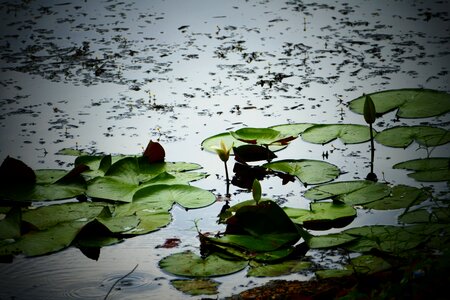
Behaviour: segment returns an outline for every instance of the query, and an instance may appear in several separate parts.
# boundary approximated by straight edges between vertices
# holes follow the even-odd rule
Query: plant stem
[[[369,124],[370,132],[371,149],[371,165],[370,163],[371,169],[371,173],[373,173],[374,163],[374,150],[375,152],[374,145],[374,141],[373,134],[372,123]]]
[[[228,171],[227,163],[228,162],[224,161],[225,170],[226,180],[226,197],[230,197],[229,190],[230,183]]]

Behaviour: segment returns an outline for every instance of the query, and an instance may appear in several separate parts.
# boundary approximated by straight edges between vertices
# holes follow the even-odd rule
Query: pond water
[[[0,2],[2,37],[1,42],[0,160],[10,156],[20,159],[33,168],[71,168],[74,157],[55,154],[63,148],[82,149],[93,153],[140,154],[150,139],[159,140],[166,150],[166,161],[198,162],[210,176],[192,184],[222,196],[225,192],[223,165],[217,156],[202,150],[200,144],[205,138],[219,133],[244,127],[264,127],[288,123],[346,123],[365,124],[363,117],[352,112],[345,106],[347,102],[365,93],[402,88],[426,88],[450,92],[449,1],[360,1],[356,4],[340,1],[171,1],[40,1],[25,0]],[[13,262],[0,264],[0,299],[103,299],[114,282],[137,266],[136,270],[117,285],[107,299],[181,299],[189,297],[171,287],[169,280],[176,278],[159,270],[158,261],[164,256],[187,249],[198,251],[199,244],[194,220],[204,232],[223,230],[215,221],[224,202],[218,202],[206,208],[186,211],[176,205],[172,210],[173,221],[167,227],[150,234],[129,239],[117,245],[103,248],[98,261],[90,260],[74,247],[51,255],[32,258],[15,257]],[[329,151],[328,161],[340,167],[343,173],[338,180],[364,179],[369,171],[370,144],[344,145],[339,140],[322,146],[296,139],[284,151],[276,152],[279,158],[323,159],[322,153]],[[392,164],[410,159],[426,157],[427,151],[414,143],[406,149],[395,149],[376,144],[375,171],[381,181],[420,186],[402,170],[392,170]],[[264,196],[293,207],[308,207],[309,201],[301,196],[306,188],[298,182],[283,185],[274,178],[262,182]],[[220,282],[219,297],[225,297],[271,280],[246,277],[245,271],[215,279]],[[449,127],[448,115],[424,119],[397,119],[394,111],[377,120],[375,130],[398,125],[434,124]],[[348,227],[369,224],[396,224],[399,211],[368,211],[359,209],[357,218]],[[246,190],[231,186],[232,204],[252,198]],[[307,255],[330,264],[334,263],[332,251],[325,254],[311,251]],[[179,238],[182,242],[176,249],[158,248],[168,238]],[[448,145],[434,148],[431,155],[448,157]],[[283,279],[310,279],[311,273],[279,277]],[[437,191],[448,189],[445,183],[437,183],[432,185]]]

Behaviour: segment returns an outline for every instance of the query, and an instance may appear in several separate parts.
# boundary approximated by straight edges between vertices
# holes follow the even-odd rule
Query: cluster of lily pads
[[[28,256],[41,255],[61,250],[71,245],[77,246],[89,257],[97,259],[100,247],[117,243],[125,238],[148,233],[165,226],[171,222],[170,210],[175,202],[187,209],[208,206],[215,201],[215,196],[210,192],[188,184],[192,181],[201,179],[208,175],[202,172],[194,172],[202,167],[196,163],[164,162],[164,150],[159,143],[150,141],[143,155],[132,156],[90,155],[68,149],[61,152],[63,154],[73,154],[77,155],[73,170],[33,170],[20,160],[8,157],[3,162],[0,168],[0,196],[2,200],[1,212],[4,217],[0,222],[0,255],[6,257],[22,253]],[[37,208],[29,204],[43,201],[47,204]],[[57,201],[74,198],[78,201]]]
[[[219,222],[226,224],[225,231],[214,235],[199,232],[200,242],[200,254],[188,251],[169,255],[160,261],[160,267],[170,274],[194,279],[175,280],[177,289],[187,291],[181,286],[189,286],[188,291],[198,284],[208,290],[214,290],[218,283],[204,278],[229,274],[247,268],[247,276],[271,277],[295,273],[305,270],[313,270],[318,278],[373,274],[405,263],[404,257],[413,256],[414,250],[422,246],[423,255],[428,255],[436,250],[445,251],[450,244],[450,210],[446,201],[448,193],[439,200],[429,189],[403,185],[393,185],[375,180],[334,181],[340,174],[339,167],[324,161],[301,159],[282,160],[276,161],[276,152],[288,146],[290,142],[299,137],[310,143],[325,144],[339,138],[345,144],[363,143],[373,139],[384,146],[405,148],[415,141],[423,147],[435,147],[450,142],[450,131],[436,126],[397,126],[377,132],[370,126],[355,124],[322,124],[299,123],[278,125],[266,128],[244,128],[211,136],[202,142],[202,149],[211,152],[217,152],[224,162],[223,153],[233,153],[235,157],[233,184],[251,189],[253,193],[253,199],[236,204],[223,210],[219,216]],[[376,112],[373,118],[366,118],[366,122],[374,123],[375,118],[398,108],[397,117],[419,118],[445,114],[450,110],[450,95],[432,90],[408,89],[379,92],[369,95]],[[311,201],[309,209],[281,207],[272,199],[261,199],[261,187],[259,181],[268,176],[280,176],[284,184],[296,178],[306,186],[315,185],[304,192],[304,197]],[[393,168],[411,170],[410,177],[423,182],[450,181],[450,157],[428,157],[395,164]],[[324,230],[344,227],[352,222],[357,214],[356,208],[380,210],[405,209],[398,218],[399,226],[366,226],[348,229],[339,233],[312,235],[309,230]],[[348,253],[358,253],[340,269],[318,269],[304,255],[310,249],[331,249],[338,248]],[[349,102],[350,110],[365,115],[364,103],[368,101],[366,95]],[[252,162],[268,161],[260,165]]]
[[[308,143],[325,144],[337,139],[348,145],[373,141],[389,147],[407,147],[414,141],[424,147],[435,147],[450,142],[450,131],[438,126],[396,126],[377,132],[371,126],[375,119],[398,108],[397,117],[408,118],[422,118],[445,114],[450,111],[450,95],[439,91],[419,89],[405,89],[379,92],[357,98],[349,102],[349,109],[364,116],[370,126],[355,124],[321,124],[307,123],[285,124],[264,128],[244,128],[211,136],[202,142],[202,149],[218,154],[225,165],[228,180],[227,160],[232,153],[236,161],[233,170],[232,184],[252,190],[253,198],[231,206],[227,203],[217,220],[225,225],[224,231],[214,235],[199,231],[200,254],[189,250],[162,258],[158,265],[165,271],[176,276],[191,278],[172,281],[175,287],[189,292],[216,293],[217,283],[206,278],[225,275],[248,268],[247,276],[278,276],[316,268],[304,255],[308,250],[338,248],[361,255],[350,259],[347,265],[338,270],[316,270],[315,274],[320,278],[358,274],[369,274],[395,266],[397,259],[420,247],[427,253],[437,250],[444,251],[450,242],[450,215],[447,192],[439,198],[428,189],[368,180],[334,181],[341,173],[339,166],[320,160],[301,159],[277,160],[276,152],[282,150],[299,137]],[[76,155],[73,170],[32,170],[22,161],[9,157],[5,159],[0,167],[0,256],[4,258],[22,253],[28,256],[41,255],[61,250],[72,245],[78,247],[90,258],[98,258],[100,247],[117,243],[126,238],[155,231],[171,222],[170,211],[175,202],[188,209],[206,207],[217,200],[213,193],[188,184],[207,176],[198,164],[181,162],[166,162],[164,148],[151,140],[143,154],[134,156],[116,155],[94,155],[66,149],[61,154]],[[283,184],[298,180],[308,187],[303,197],[311,201],[309,209],[282,207],[273,200],[262,198],[260,181],[268,176],[281,177]],[[393,168],[411,170],[410,176],[420,182],[450,181],[450,157],[427,157],[398,163]],[[341,228],[351,223],[357,215],[357,208],[381,210],[404,209],[398,220],[404,226],[365,226],[331,234],[313,235],[311,231]],[[368,97],[374,106],[367,106]],[[36,207],[33,203],[45,204]]]

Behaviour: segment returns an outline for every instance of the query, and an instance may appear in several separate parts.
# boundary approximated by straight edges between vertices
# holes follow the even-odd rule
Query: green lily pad
[[[21,209],[18,207],[14,207],[9,210],[4,218],[0,220],[0,239],[12,239],[20,237],[21,233],[21,222],[22,218]]]
[[[305,239],[308,245],[311,249],[329,248],[333,248],[339,246],[340,246],[353,241],[357,239],[358,237],[343,233],[331,233],[333,234],[328,234],[324,235],[316,236],[311,235],[306,238]]]
[[[339,176],[340,172],[339,168],[336,166],[327,162],[316,160],[283,160],[269,163],[263,165],[263,167],[276,171],[284,172],[297,177],[302,183],[307,184],[317,184],[327,182],[333,180]]]
[[[450,207],[435,207],[431,209],[431,213],[427,208],[422,208],[406,212],[408,213],[402,214],[399,218],[399,222],[408,224],[425,223],[441,223],[446,224],[450,223]]]
[[[270,128],[259,128],[245,127],[247,128],[242,128],[235,131],[229,133],[236,139],[250,144],[267,145],[275,144],[278,145],[287,145],[288,142],[297,138],[297,136],[293,136],[289,134],[284,134],[277,130]]]
[[[437,158],[432,158],[418,159],[402,162],[397,164],[392,167],[395,169],[403,169],[416,171],[407,175],[419,181],[433,182],[438,181],[450,181],[450,158],[435,157]]]
[[[244,269],[247,265],[247,261],[226,260],[217,255],[213,254],[210,255],[205,258],[200,257],[191,251],[184,251],[186,252],[172,254],[164,258],[159,261],[159,267],[166,272],[179,276],[194,277],[208,277],[221,276],[235,273]]]
[[[220,284],[219,282],[209,279],[178,279],[176,280],[171,280],[170,283],[178,290],[185,294],[193,296],[204,295],[214,295],[218,294],[218,287]]]
[[[388,262],[381,258],[376,256],[370,255],[362,255],[355,258],[352,258],[349,265],[345,266],[345,269],[337,270],[322,270],[316,271],[316,276],[320,279],[335,277],[339,277],[348,276],[354,274],[354,273],[367,275],[372,274],[390,269],[392,266]]]
[[[429,199],[430,195],[422,189],[414,187],[403,185],[392,186],[391,193],[387,196],[382,198],[368,203],[363,204],[363,207],[367,209],[387,210],[394,209],[405,208],[409,207],[413,205],[417,205]]]
[[[381,183],[375,183],[371,181],[363,180],[358,180],[356,181],[352,181],[336,182],[320,185],[307,190],[304,195],[307,199],[314,200],[332,199],[341,201],[349,205],[358,205],[367,203],[384,198],[390,194],[391,190],[388,185]]]
[[[73,176],[72,178],[65,180],[61,180],[66,175],[70,173],[64,170],[48,170],[35,170],[36,178],[36,182],[33,184],[29,184],[18,182],[5,186],[4,184],[0,189],[0,197],[10,200],[23,201],[48,201],[66,199],[75,197],[84,193],[86,189],[86,183],[81,176]]]
[[[278,263],[274,263],[270,264],[264,263],[265,264],[257,263],[253,263],[247,273],[247,276],[256,277],[274,277],[286,275],[299,272],[309,268],[312,265],[311,262],[296,260],[288,260]]]
[[[72,242],[80,231],[85,225],[87,221],[75,221],[73,222],[65,222],[42,231],[32,231],[27,233],[10,243],[5,243],[0,246],[0,255],[11,255],[23,253],[28,256],[37,256],[59,251],[70,246]]]
[[[379,143],[391,147],[397,147],[406,148],[414,141],[421,145],[428,147],[442,145],[448,143],[450,140],[450,132],[445,129],[436,127],[426,126],[399,126],[386,129],[376,135],[375,140]]]
[[[225,132],[207,138],[201,142],[201,148],[209,152],[216,153],[215,147],[219,146],[222,141],[228,149],[232,147],[232,146],[237,147],[242,146],[240,145],[245,145],[247,144],[243,142],[236,139],[232,136],[230,132]],[[230,153],[234,153],[232,148]]]
[[[273,129],[279,131],[282,135],[289,136],[297,136],[301,134],[307,129],[317,124],[309,123],[293,123],[291,124],[282,124],[269,127],[267,128]]]
[[[80,203],[68,203],[44,206],[34,209],[25,210],[22,215],[22,220],[31,224],[39,230],[44,230],[65,222],[76,221],[88,221],[93,219],[100,214],[105,206],[105,203],[80,202]]]
[[[151,185],[138,190],[134,195],[133,202],[146,202],[146,204],[153,204],[153,210],[169,210],[175,202],[186,208],[191,208],[189,209],[204,207],[214,203],[216,199],[214,194],[200,188],[188,185],[159,185]]]
[[[370,140],[370,130],[369,126],[356,124],[321,124],[310,127],[303,132],[301,136],[303,140],[311,143],[320,144],[325,144],[330,142],[338,138],[345,144],[353,144],[362,143]],[[373,134],[375,135],[377,131],[373,130]]]
[[[356,216],[356,211],[353,207],[342,204],[336,204],[332,202],[322,202],[318,203],[310,203],[310,210],[304,209],[284,207],[284,210],[294,223],[303,225],[307,229],[312,229],[316,230],[321,229],[328,229],[334,227],[342,227],[348,225]]]
[[[398,89],[396,90],[388,90],[369,94],[374,103],[377,115],[381,115],[394,110],[398,109],[397,114],[398,117],[409,118],[423,118],[436,116],[444,114],[450,111],[450,93],[427,89]],[[361,96],[349,102],[349,109],[358,114],[363,114],[363,111],[365,96]]]

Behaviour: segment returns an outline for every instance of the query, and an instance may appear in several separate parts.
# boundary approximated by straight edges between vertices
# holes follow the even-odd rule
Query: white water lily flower
[[[220,144],[220,148],[219,146],[212,146],[211,148],[216,151],[216,152],[219,156],[220,159],[224,162],[228,161],[230,154],[230,152],[234,144],[234,142],[228,149],[224,142],[225,141],[221,140]]]

